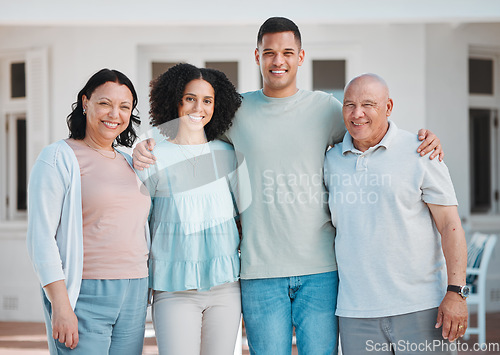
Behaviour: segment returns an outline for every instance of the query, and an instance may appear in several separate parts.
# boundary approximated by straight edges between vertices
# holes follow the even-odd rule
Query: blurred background
[[[27,224],[26,201],[27,184],[31,167],[44,146],[67,136],[66,118],[78,92],[92,74],[104,67],[120,70],[132,80],[139,94],[139,107],[143,134],[148,128],[148,97],[149,81],[179,61],[223,70],[240,92],[261,89],[260,70],[253,60],[258,28],[269,16],[285,16],[295,21],[301,30],[306,57],[298,76],[298,86],[303,89],[328,91],[341,100],[343,87],[350,78],[364,72],[378,73],[388,82],[395,105],[392,118],[400,128],[415,132],[420,128],[430,128],[441,140],[460,204],[459,211],[468,235],[477,231],[500,234],[500,132],[498,113],[500,109],[500,3],[496,1],[365,0],[353,1],[292,1],[276,4],[261,0],[248,2],[210,1],[121,0],[73,2],[61,0],[0,0],[0,321],[42,322],[43,318],[38,283],[26,253],[25,238]],[[488,312],[500,312],[500,247],[496,246],[488,269],[486,303]]]

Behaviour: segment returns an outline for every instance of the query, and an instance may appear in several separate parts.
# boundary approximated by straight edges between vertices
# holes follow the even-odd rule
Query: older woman
[[[115,70],[103,69],[91,77],[79,94],[67,121],[70,131],[69,139],[59,141],[45,148],[38,157],[31,174],[29,186],[29,213],[27,243],[30,256],[43,288],[43,299],[50,354],[142,354],[147,302],[148,250],[148,234],[145,227],[151,200],[147,191],[140,191],[140,184],[130,164],[130,157],[114,148],[116,144],[131,147],[136,137],[134,125],[141,123],[134,113],[137,103],[137,96],[131,81],[123,74]]]
[[[138,173],[149,189],[153,202],[150,223],[152,238],[150,265],[150,287],[154,290],[153,303],[153,319],[160,354],[205,355],[218,355],[233,354],[241,311],[239,276],[239,235],[234,218],[235,212],[232,193],[236,190],[235,178],[236,160],[232,146],[214,139],[228,129],[235,113],[241,103],[241,97],[223,73],[210,69],[201,69],[188,64],[177,64],[151,83],[150,105],[151,121],[167,138],[157,144],[153,151],[157,160],[155,165]]]

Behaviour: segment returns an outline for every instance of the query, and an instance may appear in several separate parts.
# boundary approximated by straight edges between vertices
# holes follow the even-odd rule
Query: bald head
[[[384,94],[389,99],[389,90],[388,86],[386,82],[383,78],[376,74],[372,73],[365,73],[357,76],[350,80],[345,87],[344,91],[346,92],[350,86],[355,85],[362,85],[370,83],[378,84],[380,92]]]
[[[354,144],[357,149],[364,151],[380,142],[385,135],[389,127],[388,118],[392,112],[393,102],[389,95],[389,89],[384,79],[377,75],[369,73],[360,75],[354,78],[346,85],[344,95],[343,115],[345,125],[351,136]]]

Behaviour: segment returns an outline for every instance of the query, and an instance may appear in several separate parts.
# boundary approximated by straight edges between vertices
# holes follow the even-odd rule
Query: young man
[[[225,138],[233,144],[236,151],[244,155],[248,168],[252,192],[252,205],[241,214],[242,231],[241,252],[241,284],[243,315],[251,354],[287,355],[291,353],[293,328],[295,328],[299,354],[335,354],[337,347],[337,321],[335,314],[338,280],[334,249],[334,230],[330,222],[325,188],[323,182],[322,168],[327,147],[341,140],[345,131],[339,102],[329,94],[298,89],[296,83],[297,70],[304,60],[305,53],[301,45],[301,37],[298,27],[288,18],[274,17],[265,21],[259,30],[255,57],[263,78],[263,89],[243,94],[244,99]],[[154,145],[143,142],[134,150],[135,167],[140,169],[154,162],[151,150]],[[440,155],[439,140],[430,132],[422,146],[424,154],[438,147],[433,156]]]
[[[446,339],[453,341],[464,334],[467,327],[467,307],[465,299],[469,293],[465,284],[467,253],[465,238],[457,208],[457,202],[448,169],[443,162],[420,159],[415,150],[417,141],[413,134],[399,129],[389,119],[393,106],[385,80],[374,74],[365,74],[355,78],[346,86],[343,109],[344,121],[348,131],[341,144],[336,145],[327,153],[325,163],[325,183],[330,191],[329,202],[333,224],[337,229],[335,244],[340,279],[337,309],[336,313],[339,317],[342,348],[344,354],[360,354],[371,351],[384,354],[407,354],[414,353],[451,354],[452,349]]]

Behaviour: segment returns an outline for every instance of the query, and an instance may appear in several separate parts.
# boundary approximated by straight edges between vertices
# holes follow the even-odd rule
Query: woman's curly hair
[[[134,126],[140,125],[140,121],[139,116],[135,114],[138,101],[137,94],[133,85],[129,78],[124,74],[116,70],[112,70],[104,68],[94,74],[88,81],[81,91],[77,94],[77,101],[72,106],[72,111],[67,117],[67,124],[70,132],[69,137],[78,140],[83,140],[86,135],[86,117],[83,112],[83,95],[90,99],[91,95],[98,87],[108,82],[114,82],[128,87],[133,97],[132,107],[132,111],[128,127],[118,136],[113,144],[114,147],[116,144],[131,148],[137,136]]]
[[[181,63],[172,67],[157,78],[151,81],[150,104],[150,122],[152,126],[158,127],[163,134],[169,137],[173,138],[177,135],[178,125],[178,107],[182,100],[185,88],[190,81],[197,79],[202,79],[208,82],[214,90],[214,112],[211,121],[204,126],[205,134],[209,142],[221,135],[231,126],[235,113],[241,104],[242,98],[236,89],[223,72],[213,69],[201,68],[185,63]]]

